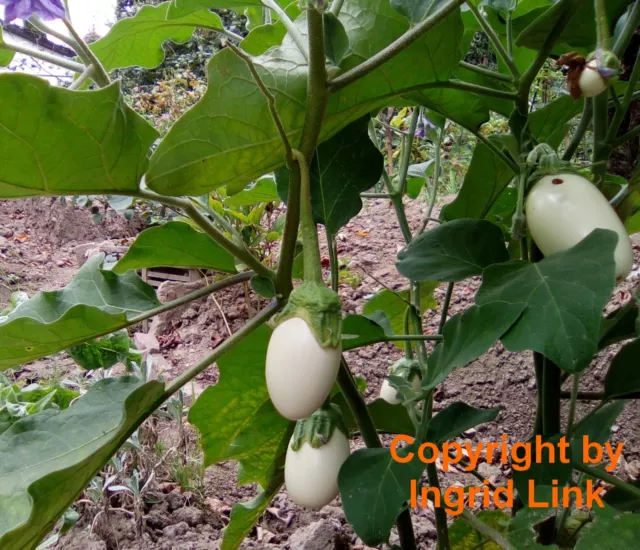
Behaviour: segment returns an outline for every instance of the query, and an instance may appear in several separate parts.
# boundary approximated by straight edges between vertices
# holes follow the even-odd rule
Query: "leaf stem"
[[[85,69],[85,65],[58,55],[52,54],[30,47],[12,42],[4,41],[3,46],[15,52],[35,58],[36,58],[48,63],[54,64],[62,68],[78,73],[82,73]]]
[[[401,160],[397,193],[402,197],[406,194],[407,177],[411,160],[413,145],[415,138],[415,134],[420,116],[420,109],[415,106],[410,119],[408,134],[404,141],[404,147]]]
[[[92,78],[94,70],[93,66],[91,65],[85,68],[85,69],[79,77],[73,81],[67,89],[70,90],[77,90],[81,88],[88,80]]]
[[[499,532],[489,525],[480,520],[465,508],[460,515],[460,519],[462,520],[474,529],[506,550],[516,550],[514,546]]]
[[[607,142],[608,128],[609,124],[608,107],[608,100],[607,95],[603,93],[593,99],[592,103],[593,111],[593,140],[592,173],[594,181],[598,188],[602,188],[607,171],[610,153],[610,146]]]
[[[339,14],[342,8],[344,1],[345,0],[333,0],[332,4],[330,8],[330,12],[337,17]]]
[[[298,164],[301,178],[301,202],[300,213],[303,244],[304,280],[319,283],[323,282],[317,227],[313,219],[311,195],[311,180],[308,166],[304,156],[299,150],[294,150],[293,155],[295,160]]]
[[[576,373],[573,377],[573,382],[571,394],[571,398],[569,406],[569,410],[567,423],[566,434],[567,439],[571,438],[575,417],[577,398],[579,392],[579,388],[581,375],[580,373]]]
[[[314,9],[308,9],[307,14],[308,35],[309,43],[309,68],[307,88],[306,110],[299,147],[306,160],[306,165],[310,167],[316,149],[328,100],[327,77],[325,62],[323,20],[322,15]],[[292,162],[289,168],[290,183],[287,205],[287,214],[278,270],[276,277],[276,288],[286,299],[292,290],[292,268],[300,220],[301,175]]]
[[[588,129],[593,117],[592,99],[588,97],[585,101],[582,116],[569,144],[563,155],[562,159],[565,161],[570,161],[575,154],[585,134]]]
[[[442,335],[444,327],[447,321],[449,309],[454,288],[455,284],[454,282],[449,282],[447,288],[442,308],[441,318],[439,323],[439,327],[438,331],[440,335]]]
[[[94,80],[98,86],[105,87],[109,85],[111,81],[101,62],[80,36],[68,19],[62,20],[80,49],[76,51],[83,60],[87,66],[92,65],[94,66]]]
[[[596,21],[597,41],[598,48],[601,48],[605,50],[609,48],[610,33],[605,6],[605,0],[594,0],[595,16]]]
[[[438,87],[462,90],[484,96],[515,101],[520,97],[516,92],[500,90],[466,82],[455,79],[451,79],[451,80],[438,83]]]
[[[362,78],[382,65],[394,57],[407,48],[429,30],[434,27],[467,0],[452,0],[438,11],[410,29],[385,48],[356,67],[333,79],[329,84],[330,90],[334,92],[347,86]]]
[[[615,113],[611,121],[605,140],[611,144],[615,143],[615,139],[619,131],[621,125],[627,113],[629,107],[632,101],[632,97],[637,84],[640,79],[640,52],[636,55],[636,60],[628,82],[626,91],[622,102],[618,105],[616,105]],[[638,126],[634,129],[637,130]]]
[[[336,240],[334,236],[325,228],[326,232],[327,243],[329,251],[330,260],[331,278],[331,285],[333,290],[337,293],[339,289],[339,263]]]
[[[640,497],[640,488],[628,483],[613,475],[603,470],[589,466],[576,462],[572,462],[573,467],[577,470],[582,472],[590,476],[604,481],[637,498]]]
[[[473,14],[487,36],[497,55],[504,63],[513,77],[516,81],[520,78],[520,74],[512,58],[504,47],[497,34],[480,11],[480,9],[471,0],[467,4],[469,9]]]
[[[176,197],[170,197],[158,194],[144,189],[141,189],[134,193],[130,193],[131,196],[135,196],[143,199],[150,200],[165,204],[182,210],[189,217],[215,242],[258,274],[273,280],[274,276],[274,272],[261,263],[244,245],[237,244],[229,239],[208,220],[194,204],[189,200]]]
[[[445,131],[446,121],[439,130],[436,142],[434,146],[435,158],[435,162],[433,178],[433,184],[430,195],[426,212],[416,235],[422,234],[425,230],[431,218],[437,198],[437,191],[441,173],[441,149]]]
[[[309,60],[309,52],[304,38],[295,25],[295,24],[289,17],[283,8],[274,0],[262,0],[262,3],[276,13],[283,24],[305,58]]]
[[[515,81],[512,76],[507,75],[469,63],[464,61],[460,61],[459,66],[468,70],[496,80],[512,83]]]
[[[247,322],[242,328],[232,335],[215,349],[211,354],[201,361],[187,370],[168,384],[165,393],[167,397],[175,393],[214,363],[223,355],[257,328],[263,324],[279,310],[281,305],[278,301],[274,301],[261,311],[252,319]]]

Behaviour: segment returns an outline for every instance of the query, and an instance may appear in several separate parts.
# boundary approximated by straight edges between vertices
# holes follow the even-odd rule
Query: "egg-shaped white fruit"
[[[579,87],[584,97],[589,98],[599,95],[608,89],[608,83],[600,74],[597,69],[597,61],[594,59],[586,64],[579,78]]]
[[[391,385],[387,379],[385,379],[381,386],[379,397],[387,402],[392,405],[396,405],[401,403],[402,401],[397,391]],[[412,379],[412,385],[413,389],[416,393],[420,393],[421,389],[421,381],[419,376],[415,375]]]
[[[309,325],[300,317],[292,317],[276,327],[269,342],[266,358],[266,383],[271,400],[280,414],[291,420],[299,420],[308,417],[322,405],[333,387],[339,368],[341,356],[341,345],[336,348],[325,348],[321,347]]]
[[[338,483],[338,476],[341,466],[350,455],[349,440],[337,427],[328,442],[319,448],[315,448],[305,441],[297,451],[293,450],[290,443],[286,455],[284,476],[286,490],[293,502],[302,507],[313,509],[321,508],[333,500],[339,494]]]
[[[613,208],[595,185],[585,178],[574,174],[559,174],[544,177],[534,185],[526,200],[526,219],[531,236],[544,255],[548,256],[568,249],[576,245],[594,230],[599,228],[616,231],[619,238],[615,251],[616,275],[618,279],[625,279],[633,267],[633,251],[629,237],[623,224]]]

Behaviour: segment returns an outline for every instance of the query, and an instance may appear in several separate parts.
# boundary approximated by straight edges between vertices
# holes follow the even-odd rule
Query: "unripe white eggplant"
[[[597,68],[597,62],[594,58],[586,64],[579,78],[579,86],[583,96],[587,98],[591,98],[601,94],[609,88],[609,82],[602,77]]]
[[[304,442],[297,451],[293,450],[291,442],[287,450],[284,473],[286,490],[292,500],[299,506],[314,509],[321,508],[333,500],[339,494],[338,483],[338,476],[341,466],[350,455],[349,440],[339,429],[335,429],[328,442],[317,448],[312,447],[308,442]]]
[[[585,178],[575,174],[559,174],[542,177],[533,187],[526,200],[526,219],[531,236],[544,255],[548,256],[568,249],[576,245],[594,230],[599,228],[616,231],[619,238],[615,251],[616,275],[618,279],[625,279],[633,267],[633,251],[629,237],[622,222],[613,208],[595,185]]]
[[[286,320],[276,327],[269,342],[266,359],[266,381],[269,394],[274,405],[281,415],[291,420],[299,420],[308,417],[321,406],[331,391],[339,369],[341,354],[341,344],[336,347],[321,347],[309,325],[301,317],[293,317]]]
[[[388,379],[385,379],[381,386],[380,394],[380,398],[386,401],[392,405],[400,404],[402,401],[396,389],[390,384]],[[420,393],[421,389],[421,381],[419,376],[414,375],[411,380],[412,385],[413,389],[416,393]]]

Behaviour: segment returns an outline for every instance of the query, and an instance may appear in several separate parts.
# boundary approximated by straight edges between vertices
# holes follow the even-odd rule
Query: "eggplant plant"
[[[105,269],[99,256],[90,259],[67,287],[22,300],[0,317],[0,369],[8,369],[90,342],[222,289],[247,282],[270,303],[203,359],[172,380],[106,377],[65,410],[46,409],[17,420],[0,433],[0,549],[35,549],[99,471],[144,420],[200,373],[217,363],[221,380],[198,397],[188,416],[200,434],[207,466],[229,459],[239,462],[238,484],[259,483],[255,499],[234,505],[221,548],[237,548],[283,485],[299,506],[320,508],[339,493],[347,520],[367,546],[386,543],[395,527],[403,550],[417,548],[412,525],[412,490],[424,477],[432,493],[446,487],[433,459],[472,426],[494,421],[499,411],[457,402],[434,414],[434,392],[452,372],[473,362],[499,341],[510,351],[532,351],[538,399],[531,438],[563,451],[566,461],[553,461],[548,453],[527,469],[513,467],[512,514],[476,512],[464,502],[435,505],[438,548],[500,547],[505,548],[640,548],[640,485],[619,478],[588,449],[606,443],[611,425],[640,390],[638,296],[604,316],[617,281],[629,276],[633,260],[628,234],[640,231],[640,167],[628,181],[609,174],[611,154],[640,134],[624,118],[639,93],[640,63],[624,68],[620,61],[640,23],[640,0],[173,0],[142,8],[89,46],[74,29],[63,0],[2,0],[6,23],[19,16],[75,51],[74,60],[15,43],[0,33],[0,65],[8,66],[16,52],[56,64],[76,74],[68,89],[27,74],[0,72],[0,199],[57,196],[125,196],[165,205],[185,218],[145,230],[113,268]],[[184,42],[199,28],[225,36],[226,46],[209,60],[207,92],[163,137],[127,105],[111,70],[128,67],[154,68],[162,63],[165,41]],[[339,259],[335,236],[362,208],[362,192],[393,204],[404,241],[396,267],[407,282],[404,292],[383,291],[366,305],[364,315],[344,315],[337,290]],[[237,226],[209,205],[213,192],[252,205],[281,198],[287,209],[276,258],[255,256]],[[454,123],[477,138],[461,190],[430,228],[442,166],[440,146],[445,124]],[[380,399],[368,404],[343,352],[389,341],[404,347],[405,359],[389,373]],[[158,265],[216,270],[223,277],[177,300],[163,303],[135,271]],[[417,172],[433,182],[424,220],[417,229],[410,226],[405,211],[414,141],[424,137],[424,116],[435,124],[435,157]],[[411,114],[394,179],[387,174],[372,117],[397,105]],[[617,345],[593,409],[580,419],[575,405],[586,396],[579,385],[597,353]],[[549,61],[568,66],[566,94],[535,109],[532,88]],[[474,276],[482,280],[473,305],[451,317],[448,310],[455,285]],[[498,61],[496,69],[463,61],[476,33],[484,33]],[[423,313],[437,285],[447,285],[438,334],[425,334]],[[224,27],[214,8],[239,10],[248,16],[250,32],[243,38]],[[576,492],[592,486],[597,479],[609,487],[588,514],[580,513]],[[317,225],[326,231],[332,274],[330,288],[323,279]],[[508,120],[509,133],[486,135],[481,127],[497,114]],[[588,166],[573,159],[584,140],[592,140],[593,156]],[[408,444],[398,449],[383,445],[381,434],[400,436]],[[350,453],[349,438],[360,437],[366,447]],[[561,422],[561,400],[569,402],[566,422]],[[478,482],[495,495],[501,490],[485,480]],[[567,488],[575,498],[554,498]],[[61,18],[65,33],[48,21]]]

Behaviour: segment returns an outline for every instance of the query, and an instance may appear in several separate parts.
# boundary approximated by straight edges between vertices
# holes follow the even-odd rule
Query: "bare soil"
[[[84,515],[77,527],[54,547],[63,550],[100,550],[145,548],[151,550],[201,550],[219,547],[221,530],[228,521],[232,504],[255,496],[255,486],[236,487],[236,463],[222,463],[206,470],[202,495],[183,491],[171,479],[159,479],[154,491],[156,503],[145,503],[142,539],[129,513],[111,512],[109,521],[93,521],[96,512],[79,506]],[[90,212],[43,199],[0,202],[0,306],[7,303],[11,292],[57,289],[69,282],[78,268],[75,246],[90,241],[100,242],[108,238],[118,244],[128,244],[140,229],[140,221],[127,222],[122,218],[112,218],[97,226],[92,224]],[[503,407],[496,421],[467,432],[464,437],[472,442],[495,441],[507,433],[510,443],[526,440],[531,434],[536,406],[536,385],[530,353],[511,353],[498,343],[484,356],[467,367],[454,372],[436,393],[436,412],[456,401],[464,401],[476,407]],[[393,263],[403,240],[393,210],[385,200],[370,200],[338,237],[340,257],[349,261],[349,272],[361,275],[339,289],[347,312],[360,312],[367,299],[386,286],[395,289],[404,289],[405,281],[397,274]],[[158,368],[167,378],[177,375],[239,328],[250,315],[244,290],[240,287],[216,295],[217,304],[210,298],[195,302],[163,318],[159,327],[161,356]],[[243,548],[331,549],[364,547],[345,521],[338,499],[318,512],[298,509],[283,490],[243,544]],[[391,344],[381,344],[346,353],[353,372],[367,381],[366,399],[374,400],[389,366],[403,355],[399,348]],[[640,457],[640,404],[629,404],[613,429],[612,440],[626,442],[618,472],[624,476],[635,467]],[[69,373],[76,369],[71,361],[62,355],[25,366],[20,376],[30,380],[49,378],[58,372]],[[600,391],[607,366],[618,348],[612,347],[598,356],[582,380],[582,391]],[[432,509],[413,513],[420,548],[434,548],[435,530]],[[474,280],[456,285],[451,308],[452,315],[472,305],[479,282]],[[634,273],[617,289],[609,308],[629,300],[632,292],[640,286],[640,250],[637,246]],[[489,464],[481,464],[480,472],[495,483],[504,482],[509,469]],[[407,214],[413,230],[419,225],[424,205],[420,200],[407,202]],[[217,369],[213,367],[197,378],[193,390],[197,394],[218,379]],[[474,481],[466,474],[451,471],[442,474],[444,485]],[[425,313],[427,331],[436,332],[441,312],[437,309]],[[160,438],[175,438],[175,426],[160,422]],[[435,290],[435,298],[441,304],[445,290],[444,285]],[[594,405],[581,403],[577,414],[584,415]],[[256,295],[251,295],[251,310],[259,306]]]

